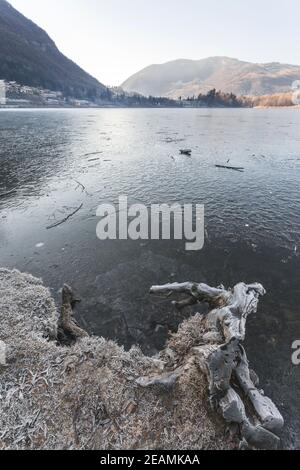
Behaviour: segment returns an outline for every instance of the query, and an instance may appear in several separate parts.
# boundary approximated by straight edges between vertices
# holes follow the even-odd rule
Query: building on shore
[[[64,96],[64,94],[60,91],[56,91],[20,84],[15,81],[6,81],[0,79],[0,107],[76,107],[93,107],[97,105],[91,101]]]

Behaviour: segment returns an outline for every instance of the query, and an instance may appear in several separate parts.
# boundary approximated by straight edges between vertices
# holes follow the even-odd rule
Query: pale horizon
[[[298,25],[300,10],[299,2],[292,0],[286,1],[284,11],[270,0],[260,1],[254,0],[249,9],[233,0],[226,0],[221,4],[216,0],[208,3],[202,0],[177,0],[175,9],[173,0],[158,1],[134,0],[127,7],[122,0],[61,0],[55,9],[51,0],[9,0],[12,6],[45,30],[55,42],[60,51],[105,85],[112,86],[119,86],[130,76],[152,64],[160,64],[180,59],[200,60],[208,57],[224,56],[255,63],[265,63],[278,62],[288,64],[299,65],[300,61],[296,46],[300,41],[300,31]]]

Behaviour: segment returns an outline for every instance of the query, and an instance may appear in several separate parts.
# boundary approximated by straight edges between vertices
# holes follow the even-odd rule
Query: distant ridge
[[[275,63],[257,64],[226,57],[212,57],[207,59],[197,60],[181,59],[158,65],[152,65],[138,72],[129,78],[120,86],[130,93],[134,91],[145,95],[166,96],[170,98],[186,97],[206,93],[213,88],[238,95],[252,95],[256,96],[287,92],[291,90],[292,83],[300,78],[300,66]]]
[[[64,95],[84,99],[95,99],[106,93],[106,88],[94,78],[61,53],[47,33],[12,7],[6,0],[0,0],[0,79],[5,79],[9,81],[15,81],[23,85],[45,88],[55,91],[62,91]]]

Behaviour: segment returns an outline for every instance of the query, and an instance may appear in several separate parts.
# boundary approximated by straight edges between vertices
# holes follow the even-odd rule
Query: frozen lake
[[[150,285],[172,281],[203,281],[215,286],[222,284],[230,286],[240,281],[263,283],[269,294],[260,303],[258,314],[249,319],[247,349],[252,366],[262,378],[262,387],[281,409],[286,420],[284,446],[300,447],[299,403],[300,369],[291,364],[291,343],[300,338],[299,288],[300,276],[300,110],[218,109],[89,109],[85,110],[0,110],[0,234],[0,265],[25,271],[42,278],[58,300],[57,292],[64,282],[71,284],[83,302],[78,309],[78,320],[89,332],[118,340],[127,347],[138,342],[146,353],[154,353],[162,347],[169,330],[173,330],[190,312],[174,312],[168,300],[148,297]],[[120,195],[127,195],[131,203],[197,203],[205,205],[206,236],[204,250],[197,252],[186,252],[184,241],[99,241],[96,236],[96,209],[101,202],[115,203]],[[82,209],[64,224],[50,230],[45,228],[82,205]],[[225,163],[246,168],[243,173],[214,167]],[[180,148],[192,148],[191,158],[179,154]]]

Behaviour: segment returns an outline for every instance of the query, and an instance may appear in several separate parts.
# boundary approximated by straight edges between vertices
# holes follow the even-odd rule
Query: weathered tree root
[[[208,314],[202,316],[202,339],[200,345],[192,348],[185,364],[165,372],[161,376],[139,378],[138,384],[144,387],[155,385],[160,385],[166,388],[172,387],[188,366],[188,362],[194,361],[207,378],[209,386],[210,399],[212,407],[222,415],[226,422],[238,424],[242,439],[242,445],[246,444],[250,447],[262,449],[276,449],[281,441],[277,435],[284,425],[284,420],[274,403],[256,388],[257,384],[257,378],[254,373],[250,372],[246,353],[242,345],[246,332],[246,322],[248,315],[257,311],[259,297],[266,293],[262,285],[258,284],[247,285],[243,283],[238,284],[231,290],[227,290],[222,286],[218,288],[212,288],[204,284],[188,282],[181,284],[177,283],[151,287],[151,293],[156,293],[168,294],[172,293],[187,294],[189,298],[181,302],[174,302],[175,306],[180,308],[200,302],[208,302],[211,309]],[[251,403],[250,418],[248,418],[243,399],[247,405],[247,411]]]
[[[71,344],[75,342],[79,339],[88,336],[88,333],[78,326],[77,322],[73,317],[73,310],[75,306],[79,301],[75,298],[72,290],[69,286],[65,284],[62,290],[62,303],[60,317],[58,321],[58,339],[60,343],[65,344]]]

